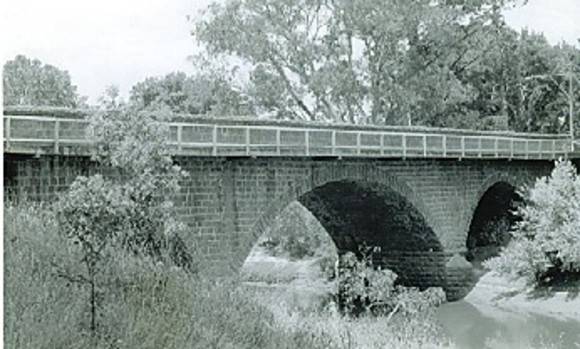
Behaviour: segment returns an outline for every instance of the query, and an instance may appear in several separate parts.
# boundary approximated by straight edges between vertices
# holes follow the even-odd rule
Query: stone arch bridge
[[[209,119],[189,117],[175,120],[171,125],[175,159],[191,175],[182,184],[181,192],[174,198],[179,215],[192,229],[190,238],[196,240],[209,260],[218,265],[240,266],[257,239],[289,203],[297,200],[317,218],[332,238],[339,252],[356,251],[360,244],[382,248],[378,262],[393,269],[407,284],[421,287],[442,286],[451,300],[461,298],[472,285],[471,264],[467,262],[469,236],[477,233],[489,221],[510,209],[509,202],[517,197],[515,189],[549,173],[557,157],[579,158],[570,141],[562,136],[401,127],[380,127],[292,123],[241,119]],[[85,139],[83,113],[55,109],[37,111],[9,108],[4,114],[4,195],[24,196],[36,200],[51,200],[57,192],[67,188],[77,175],[94,173],[100,171],[90,156],[91,148]]]

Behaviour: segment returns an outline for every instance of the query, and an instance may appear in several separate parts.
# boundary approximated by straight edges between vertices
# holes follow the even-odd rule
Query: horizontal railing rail
[[[170,136],[168,140],[176,155],[209,156],[253,156],[364,157],[389,158],[494,158],[519,159],[552,159],[568,156],[578,150],[580,145],[561,135],[515,134],[508,133],[417,128],[362,127],[323,125],[313,125],[285,123],[279,125],[250,120],[217,120],[193,118],[189,120],[169,122]],[[80,118],[69,118],[35,115],[9,115],[4,115],[4,147],[6,153],[43,154],[92,154],[91,142],[86,134],[87,120]]]

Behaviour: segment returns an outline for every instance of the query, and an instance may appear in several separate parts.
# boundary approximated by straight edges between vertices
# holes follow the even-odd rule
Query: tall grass
[[[355,321],[331,311],[309,311],[293,309],[291,305],[285,304],[287,298],[270,298],[261,291],[244,286],[237,278],[216,278],[206,274],[192,275],[180,269],[129,254],[122,250],[112,250],[98,282],[100,288],[96,337],[91,336],[89,316],[89,289],[75,278],[84,272],[78,247],[59,234],[54,214],[48,206],[25,204],[7,204],[4,209],[5,277],[5,347],[10,348],[270,348],[438,348],[444,347],[431,323],[422,318],[410,319],[393,319],[389,323],[380,318],[360,318]]]
[[[112,254],[99,283],[101,294],[98,306],[98,326],[96,339],[90,336],[88,320],[88,292],[83,285],[74,280],[74,276],[83,273],[78,248],[59,234],[54,215],[49,208],[31,204],[9,205],[5,206],[5,346],[11,348],[281,348],[327,348],[327,340],[297,329],[290,331],[276,325],[272,313],[248,295],[248,290],[241,288],[236,280],[211,278],[206,276],[193,276],[180,270],[129,255],[120,250]]]

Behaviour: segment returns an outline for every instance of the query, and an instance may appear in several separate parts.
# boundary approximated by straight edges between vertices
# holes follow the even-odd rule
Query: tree
[[[126,103],[120,95],[119,87],[115,85],[110,85],[105,88],[105,90],[99,98],[98,101],[100,109],[114,111],[126,107]]]
[[[468,70],[456,70],[456,74],[462,83],[471,85],[477,93],[475,98],[466,105],[469,109],[477,111],[483,115],[501,115],[507,117],[511,129],[518,131],[535,132],[539,131],[558,132],[564,131],[563,117],[568,115],[568,101],[562,90],[567,90],[563,77],[557,74],[568,72],[567,63],[559,63],[563,60],[567,62],[574,56],[578,57],[579,50],[567,45],[551,46],[543,35],[525,30],[519,33],[505,26],[502,26],[479,37],[480,57]]]
[[[179,183],[187,174],[174,164],[171,157],[170,146],[167,142],[169,128],[166,123],[168,114],[139,112],[125,108],[110,109],[89,115],[89,125],[96,148],[96,159],[102,167],[109,170],[109,176],[95,175],[88,177],[78,176],[69,189],[57,202],[58,223],[63,234],[79,246],[85,271],[79,275],[65,275],[66,279],[75,281],[88,286],[90,306],[90,329],[94,339],[98,331],[98,306],[107,286],[105,272],[115,254],[129,252],[134,256],[143,257],[144,262],[149,262],[173,265],[192,273],[196,272],[193,257],[180,235],[186,233],[186,226],[178,221],[169,197],[179,191]]]
[[[59,69],[51,65],[44,64],[37,59],[30,59],[23,55],[17,55],[14,59],[5,63],[3,69],[3,87],[4,105],[22,105],[45,106],[76,107],[83,106],[87,99],[78,95],[76,86],[72,85],[70,76],[68,72]]]
[[[243,93],[234,88],[232,82],[225,74],[215,71],[211,73],[198,74],[194,76],[189,76],[182,72],[174,72],[162,77],[151,77],[134,85],[131,91],[129,102],[139,109],[148,109],[167,108],[175,113],[225,115],[246,115],[252,112],[251,108],[246,101]]]
[[[258,109],[286,118],[341,121],[354,123],[403,124],[407,123],[449,126],[441,120],[450,114],[461,115],[465,112],[464,104],[473,98],[473,91],[456,77],[456,71],[467,68],[477,56],[476,33],[493,29],[502,23],[500,9],[514,2],[510,0],[477,0],[466,3],[457,1],[442,1],[358,0],[354,1],[290,0],[232,0],[223,5],[214,3],[195,25],[194,34],[213,57],[232,56],[240,58],[251,65],[251,84],[249,91]]]

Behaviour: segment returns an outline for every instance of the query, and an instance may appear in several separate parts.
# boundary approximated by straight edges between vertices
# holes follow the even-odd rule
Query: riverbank
[[[368,316],[353,318],[341,315],[331,295],[336,292],[336,284],[332,281],[328,281],[321,270],[320,263],[323,257],[311,257],[299,259],[292,259],[285,256],[273,256],[264,248],[256,246],[246,260],[242,269],[242,276],[250,293],[257,295],[257,302],[271,310],[277,325],[289,331],[298,327],[308,331],[312,336],[329,338],[331,348],[351,348],[370,349],[381,348],[452,349],[457,347],[445,337],[441,335],[441,328],[436,319],[436,308],[426,310],[419,316],[402,316],[395,314],[392,318]]]
[[[473,290],[465,297],[465,301],[471,303],[483,312],[493,311],[493,308],[503,311],[514,313],[527,314],[533,314],[545,316],[562,320],[571,320],[580,321],[580,296],[578,287],[561,290],[538,289],[534,289],[526,285],[522,280],[516,281],[511,281],[494,273],[490,272],[482,276]]]
[[[244,265],[246,285],[259,294],[259,301],[271,310],[277,323],[284,328],[293,328],[298,322],[314,333],[321,331],[329,333],[344,347],[370,348],[389,347],[416,347],[477,349],[482,348],[505,349],[522,348],[580,348],[580,297],[572,297],[574,293],[554,292],[541,296],[530,292],[522,282],[514,283],[489,273],[482,276],[480,281],[468,296],[462,301],[444,304],[436,309],[434,317],[415,319],[415,323],[385,323],[384,319],[367,317],[353,321],[343,317],[332,311],[333,304],[328,296],[335,284],[325,281],[315,258],[292,260],[279,256],[271,256],[263,249],[256,247]]]
[[[537,290],[531,288],[522,281],[510,281],[491,272],[483,274],[473,290],[465,297],[465,301],[475,306],[484,313],[494,312],[494,317],[498,317],[498,312],[508,312],[518,314],[533,314],[555,318],[561,320],[571,320],[580,321],[580,288],[554,291],[545,289]],[[335,285],[324,280],[322,273],[318,267],[316,258],[291,261],[284,258],[269,255],[264,249],[255,248],[246,261],[244,269],[246,280],[268,287],[289,287],[298,293],[303,292],[302,296],[295,297],[301,304],[311,304],[324,297]],[[311,295],[305,297],[305,293]]]

